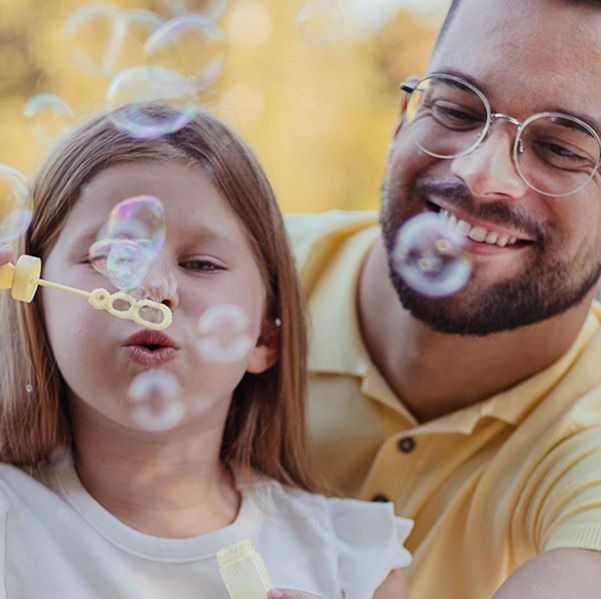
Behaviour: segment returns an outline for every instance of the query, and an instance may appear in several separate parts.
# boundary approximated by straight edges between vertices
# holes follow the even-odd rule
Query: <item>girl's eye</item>
[[[220,270],[223,268],[215,262],[210,260],[204,259],[199,259],[197,260],[188,260],[181,263],[180,264],[181,267],[187,269],[195,271],[210,272]]]

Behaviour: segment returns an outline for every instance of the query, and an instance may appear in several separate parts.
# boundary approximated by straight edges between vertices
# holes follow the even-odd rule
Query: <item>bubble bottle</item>
[[[267,592],[274,586],[261,555],[256,550],[252,540],[246,539],[233,544],[222,549],[217,552],[217,558],[222,578],[231,599],[265,599]]]

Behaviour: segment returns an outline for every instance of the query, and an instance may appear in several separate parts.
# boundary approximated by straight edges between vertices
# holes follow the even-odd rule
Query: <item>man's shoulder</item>
[[[378,213],[374,211],[355,211],[332,210],[320,213],[286,214],[284,218],[287,230],[293,242],[301,241],[307,238],[316,239],[326,235],[338,232],[351,232],[355,230],[376,225],[378,221]]]
[[[334,210],[321,213],[285,215],[286,226],[296,260],[300,267],[304,266],[309,256],[320,260],[329,255],[355,234],[368,229],[377,229],[378,221],[378,213],[374,211],[353,211]]]

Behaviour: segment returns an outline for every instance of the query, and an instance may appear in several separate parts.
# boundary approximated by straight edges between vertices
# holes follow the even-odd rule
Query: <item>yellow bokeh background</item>
[[[402,8],[378,29],[370,28],[347,16],[344,0],[333,1],[343,17],[342,28],[331,43],[320,45],[302,35],[298,13],[310,3],[302,0],[231,0],[218,22],[228,41],[228,55],[221,76],[203,93],[204,100],[218,115],[235,127],[256,151],[273,184],[284,212],[316,212],[333,208],[354,209],[377,209],[387,146],[393,129],[400,95],[398,84],[409,75],[420,75],[424,71],[442,13],[417,14]],[[26,102],[38,94],[56,94],[69,105],[78,119],[105,105],[109,78],[82,70],[73,59],[73,44],[65,34],[65,24],[75,12],[91,4],[76,0],[0,0],[0,161],[30,176],[50,148],[32,133],[32,122],[23,115]],[[168,0],[113,0],[111,7],[152,11],[166,19],[170,17]]]

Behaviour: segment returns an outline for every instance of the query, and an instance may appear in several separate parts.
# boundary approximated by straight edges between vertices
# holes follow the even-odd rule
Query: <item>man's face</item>
[[[459,293],[448,298],[428,299],[409,288],[391,266],[391,277],[403,304],[413,315],[441,332],[481,335],[514,328],[552,317],[581,302],[595,284],[601,271],[601,178],[597,172],[581,191],[565,197],[548,197],[528,187],[517,174],[511,155],[517,126],[500,118],[493,123],[487,140],[470,154],[453,159],[438,159],[423,153],[413,142],[409,127],[403,120],[393,142],[383,192],[382,223],[389,255],[401,224],[420,212],[444,210],[473,226],[485,228],[489,242],[467,241],[474,267],[470,281]],[[449,73],[472,81],[487,97],[493,112],[504,113],[522,121],[535,113],[554,110],[578,116],[601,131],[601,78],[598,67],[601,61],[601,9],[550,0],[463,0],[431,61],[428,72]],[[505,245],[489,241],[516,237],[516,243]]]

